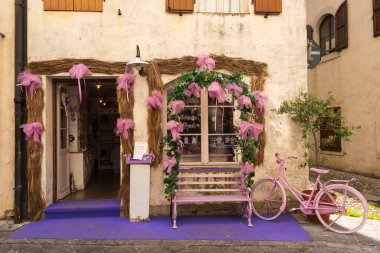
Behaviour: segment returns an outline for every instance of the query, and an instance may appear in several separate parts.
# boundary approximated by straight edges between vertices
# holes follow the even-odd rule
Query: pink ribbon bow
[[[167,123],[167,130],[171,131],[171,134],[174,141],[177,141],[180,137],[180,133],[183,132],[184,128],[184,127],[183,123],[177,122],[173,120],[172,120],[168,122]]]
[[[162,103],[163,97],[160,91],[154,90],[153,91],[151,96],[148,96],[147,100],[147,104],[150,109],[154,109],[159,108],[161,111],[162,107]]]
[[[127,118],[118,118],[117,121],[115,132],[118,136],[122,136],[124,139],[128,139],[129,135],[129,130],[134,128],[134,125],[132,120]]]
[[[245,121],[241,121],[240,124],[240,133],[242,137],[243,140],[247,140],[246,139],[249,131],[249,129],[257,142],[259,135],[263,130],[263,125],[255,122],[251,123]]]
[[[240,173],[244,173],[248,174],[253,172],[254,170],[253,166],[246,162],[241,168],[240,171]]]
[[[238,97],[243,93],[241,92],[243,91],[242,87],[241,87],[235,83],[231,83],[233,84],[230,84],[227,86],[228,92],[232,94],[233,92],[237,98]]]
[[[250,98],[244,95],[243,95],[239,97],[237,101],[240,109],[246,108],[247,109],[252,105],[251,102]]]
[[[191,82],[186,91],[186,94],[189,98],[192,94],[193,95],[198,98],[200,97],[200,93],[201,89],[198,85],[197,83],[193,82]]]
[[[44,126],[39,122],[33,122],[35,123],[31,123],[23,124],[19,127],[22,128],[23,128],[23,132],[24,132],[26,136],[26,140],[32,138],[33,138],[34,143],[38,144],[36,145],[41,145],[40,137],[42,133],[44,130]]]
[[[32,99],[37,89],[41,88],[42,84],[42,83],[39,77],[30,73],[29,71],[24,71],[18,75],[18,84],[15,86],[23,86],[28,88],[30,93],[31,99]]]
[[[184,109],[185,105],[184,101],[180,100],[174,100],[176,101],[171,101],[168,106],[171,110],[171,115],[176,115],[178,114]]]
[[[129,96],[128,95],[129,91],[133,88],[133,84],[134,84],[135,77],[132,73],[126,72],[124,74],[120,75],[117,79],[117,84],[118,82],[117,89],[118,90],[123,90],[125,91],[127,95],[127,99],[129,100]]]
[[[177,163],[176,158],[174,156],[170,157],[169,156],[165,156],[163,161],[164,171],[165,169],[167,173],[171,174],[173,168]]]
[[[81,63],[80,64],[74,65],[69,71],[71,78],[76,79],[78,80],[78,84],[79,94],[80,104],[82,101],[82,91],[81,86],[80,79],[85,76],[91,75],[92,73],[87,66]]]
[[[213,81],[209,87],[208,86],[208,91],[210,98],[216,98],[218,103],[222,103],[225,102],[227,96],[224,89],[220,84],[219,82],[215,81],[214,82]]]
[[[256,91],[252,92],[252,94],[255,98],[255,103],[258,109],[262,112],[266,110],[266,108],[268,97],[267,93],[264,91]]]
[[[207,55],[203,55],[203,54],[198,56],[196,64],[199,68],[202,71],[206,70],[206,67],[209,71],[213,71],[215,68],[215,61]]]

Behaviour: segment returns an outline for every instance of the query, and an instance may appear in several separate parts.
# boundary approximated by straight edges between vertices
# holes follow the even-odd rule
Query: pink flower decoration
[[[118,136],[122,136],[124,139],[128,139],[129,135],[129,130],[134,128],[134,125],[132,120],[127,118],[118,118],[117,121],[115,132]]]
[[[268,96],[266,92],[264,91],[256,91],[252,92],[252,94],[255,98],[255,103],[257,107],[260,111],[261,112],[266,111]]]
[[[226,98],[226,93],[224,89],[220,84],[219,82],[215,81],[214,82],[213,81],[209,87],[208,86],[208,91],[210,98],[216,98],[219,104],[225,102]]]
[[[238,97],[243,93],[241,92],[243,91],[242,87],[241,87],[235,83],[231,83],[233,84],[230,84],[227,86],[228,92],[232,94],[233,92],[237,98]]]
[[[167,173],[171,174],[173,168],[177,163],[176,159],[173,155],[173,157],[165,156],[163,161],[164,171],[165,169]]]
[[[21,125],[20,128],[23,128],[23,132],[24,132],[26,136],[26,140],[32,138],[33,138],[34,143],[38,144],[36,145],[41,145],[40,137],[42,133],[44,130],[44,126],[39,122],[33,122],[35,123],[30,123]]]
[[[82,101],[82,91],[81,86],[80,79],[85,76],[91,75],[92,73],[87,66],[81,63],[80,64],[74,65],[69,71],[70,77],[78,80],[78,84],[79,94],[80,104]]]
[[[15,86],[23,86],[28,88],[30,93],[31,98],[32,100],[34,93],[35,95],[36,90],[42,87],[42,83],[39,77],[30,73],[31,72],[25,71],[18,75],[18,84]]]
[[[168,106],[171,110],[171,115],[176,115],[178,114],[184,109],[185,105],[184,101],[180,100],[174,100],[176,101],[171,101]]]
[[[245,121],[241,121],[240,124],[240,133],[242,137],[243,140],[246,140],[247,136],[249,133],[250,130],[255,140],[257,141],[260,134],[263,130],[263,125],[255,122],[251,123]]]
[[[162,103],[163,97],[160,91],[154,90],[153,91],[151,96],[148,96],[147,100],[147,104],[150,109],[154,109],[159,108],[161,111],[162,107]]]
[[[183,123],[177,122],[173,120],[172,120],[168,122],[167,123],[167,130],[171,131],[171,134],[174,141],[176,141],[180,139],[180,134],[182,131],[183,133],[184,127]]]
[[[247,109],[251,106],[251,102],[250,98],[244,95],[243,95],[239,97],[237,101],[240,109],[246,108]]]
[[[201,89],[198,85],[197,83],[193,82],[191,82],[186,91],[186,94],[189,98],[192,94],[193,95],[198,98],[200,97],[200,93]]]
[[[118,90],[123,90],[125,91],[127,95],[127,99],[129,100],[128,94],[129,92],[133,87],[134,82],[135,78],[135,77],[132,73],[126,72],[124,74],[120,75],[117,79],[117,84],[118,82],[117,89]]]
[[[196,64],[201,71],[202,71],[206,70],[206,67],[209,71],[213,71],[215,68],[215,61],[207,55],[203,55],[203,54],[198,56]]]
[[[241,168],[240,173],[244,173],[248,174],[253,172],[254,170],[253,166],[246,162]]]

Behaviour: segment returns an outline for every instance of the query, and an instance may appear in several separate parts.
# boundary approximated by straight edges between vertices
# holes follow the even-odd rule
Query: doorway
[[[55,136],[56,140],[55,155],[55,195],[57,200],[117,199],[120,185],[120,138],[115,135],[114,129],[119,116],[117,102],[115,79],[86,79],[86,83],[82,102],[79,101],[77,80],[62,80],[56,82],[55,103]]]

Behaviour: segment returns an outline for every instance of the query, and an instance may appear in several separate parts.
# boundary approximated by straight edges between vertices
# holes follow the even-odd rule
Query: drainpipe
[[[20,129],[20,125],[26,122],[25,97],[24,93],[18,88],[14,88],[14,95],[15,117],[15,175],[14,210],[14,223],[21,223],[23,219],[28,218],[27,207],[27,198],[26,155],[26,145],[23,134],[22,129]],[[15,73],[15,85],[17,82],[17,75],[24,70],[27,62],[27,0],[15,0],[15,61],[14,65]]]

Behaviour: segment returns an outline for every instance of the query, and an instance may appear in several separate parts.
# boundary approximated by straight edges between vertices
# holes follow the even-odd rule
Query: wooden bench
[[[180,169],[177,177],[178,181],[175,184],[179,187],[174,192],[172,199],[172,228],[177,228],[177,205],[184,204],[204,202],[235,202],[242,203],[242,216],[247,218],[249,228],[253,226],[251,221],[252,211],[252,205],[250,193],[250,188],[245,187],[244,176],[239,170],[241,169],[229,168],[194,168],[192,169]]]

